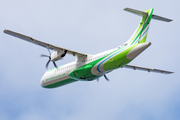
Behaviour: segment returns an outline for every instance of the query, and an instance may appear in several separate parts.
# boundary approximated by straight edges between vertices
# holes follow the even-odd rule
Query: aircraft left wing
[[[21,39],[32,43],[43,47],[49,49],[56,51],[67,50],[67,53],[73,55],[74,56],[81,57],[85,57],[86,59],[87,55],[87,54],[82,53],[78,52],[68,49],[60,47],[47,43],[40,41],[28,36],[18,33],[8,30],[4,30],[4,34],[5,32],[7,34]]]
[[[172,74],[173,72],[163,70],[151,68],[140,67],[132,65],[126,65],[122,68],[127,68],[131,69],[144,71],[151,72],[159,73],[168,74]]]

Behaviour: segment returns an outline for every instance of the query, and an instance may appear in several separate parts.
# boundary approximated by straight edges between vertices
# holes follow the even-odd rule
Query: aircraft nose
[[[43,87],[45,83],[45,75],[43,75],[40,82],[41,86]]]
[[[41,85],[42,87],[44,83],[44,79],[41,79],[40,83]]]

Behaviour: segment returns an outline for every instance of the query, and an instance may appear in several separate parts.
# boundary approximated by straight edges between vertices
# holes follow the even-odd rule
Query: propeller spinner
[[[51,60],[56,68],[57,68],[57,66],[54,60],[55,58],[59,58],[57,59],[56,60],[56,61],[63,58],[66,54],[67,52],[67,50],[64,51],[64,53],[59,55],[56,50],[54,54],[56,55],[53,55],[53,61],[52,59],[52,55],[49,49],[48,50],[48,51],[50,55],[49,56],[47,55],[41,54],[40,57],[48,57],[49,59],[47,63],[46,64],[46,69],[48,69],[48,66]]]

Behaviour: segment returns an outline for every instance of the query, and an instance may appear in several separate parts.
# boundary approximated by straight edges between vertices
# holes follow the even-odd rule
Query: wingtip
[[[172,22],[174,20],[170,19],[168,19],[164,22]]]
[[[132,10],[133,9],[127,7],[122,10],[127,11]]]
[[[174,20],[170,19],[169,22],[172,22]]]
[[[4,33],[7,33],[11,30],[6,29],[3,30]]]
[[[175,72],[170,72],[168,71],[164,74],[173,74]]]
[[[7,30],[5,30],[7,29],[3,30],[4,34]]]

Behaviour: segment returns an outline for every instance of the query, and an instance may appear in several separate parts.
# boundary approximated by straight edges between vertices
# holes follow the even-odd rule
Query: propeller
[[[46,64],[46,69],[48,69],[48,66],[51,60],[51,53],[49,49],[48,50],[48,51],[50,55],[50,56],[42,54],[41,53],[40,57],[49,57],[49,59],[47,63]],[[55,62],[53,61],[54,66],[57,68],[57,66]]]
[[[105,74],[104,75],[105,78],[108,82],[109,80]],[[97,82],[99,82],[99,78],[98,77]]]
[[[105,78],[108,82],[109,80],[105,74],[104,75]]]

